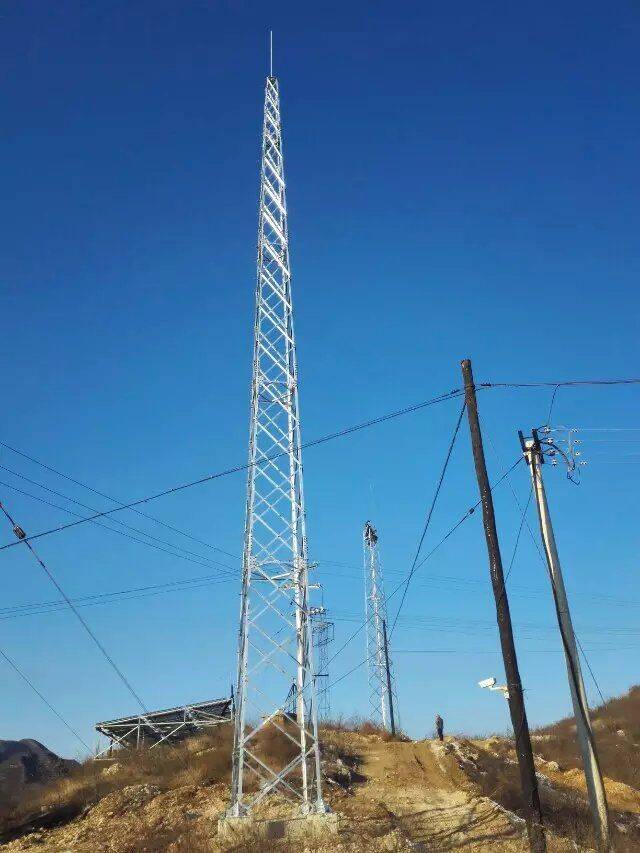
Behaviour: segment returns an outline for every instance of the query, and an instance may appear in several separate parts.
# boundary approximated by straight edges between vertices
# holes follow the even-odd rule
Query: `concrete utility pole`
[[[608,851],[610,847],[606,794],[599,765],[596,746],[590,721],[588,706],[570,612],[544,486],[541,467],[544,461],[542,446],[535,429],[532,438],[525,440],[520,432],[521,442],[527,463],[530,469],[537,506],[541,532],[552,588],[558,621],[565,654],[577,734],[582,757],[594,828],[599,851]],[[553,449],[557,454],[558,448],[554,445]]]
[[[530,737],[507,597],[492,497],[485,461],[471,362],[466,358],[461,364],[465,390],[465,397],[475,466],[482,506],[483,520],[489,558],[490,574],[493,588],[502,652],[507,680],[509,708],[513,727],[524,801],[525,817],[530,848],[535,853],[545,853],[546,847],[541,808]]]

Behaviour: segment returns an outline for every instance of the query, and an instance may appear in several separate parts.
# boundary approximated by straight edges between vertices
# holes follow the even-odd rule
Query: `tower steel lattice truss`
[[[324,721],[330,718],[331,710],[331,699],[329,679],[329,646],[333,642],[335,634],[335,624],[328,619],[328,613],[325,606],[311,608],[313,646],[317,653],[316,666],[318,719]]]
[[[370,711],[374,721],[386,729],[391,730],[392,704],[395,693],[394,678],[391,668],[391,659],[386,632],[387,612],[381,563],[379,558],[377,530],[367,521],[364,527],[364,575],[365,597],[366,650]]]
[[[265,90],[259,217],[255,327],[249,446],[249,467],[242,577],[235,729],[230,816],[241,817],[271,793],[279,793],[298,802],[303,813],[325,812],[321,790],[320,759],[308,592],[308,560],[301,455],[301,442],[286,203],[278,80],[269,75]],[[269,766],[269,759],[261,750],[261,737],[265,729],[277,730],[289,745],[293,756],[285,766]],[[286,710],[287,696],[295,696],[295,714]],[[248,783],[258,782],[258,793],[246,794]]]

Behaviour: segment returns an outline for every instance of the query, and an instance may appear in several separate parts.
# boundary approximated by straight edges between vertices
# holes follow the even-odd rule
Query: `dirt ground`
[[[383,742],[362,744],[362,763],[357,770],[367,781],[354,787],[354,795],[339,804],[346,823],[361,824],[367,815],[372,822],[386,823],[398,829],[415,843],[421,843],[424,850],[452,850],[457,849],[518,851],[523,849],[521,824],[508,818],[494,803],[477,795],[452,756],[440,742],[425,741],[413,743]]]
[[[407,742],[385,741],[380,736],[338,731],[326,733],[327,748],[324,753],[334,755],[325,788],[326,801],[339,816],[339,835],[292,842],[260,841],[257,833],[226,841],[217,833],[217,818],[225,809],[228,790],[225,784],[187,785],[164,793],[150,785],[130,785],[103,798],[97,805],[66,826],[31,834],[2,846],[2,851],[78,851],[82,853],[132,853],[146,851],[234,853],[273,850],[308,850],[317,853],[337,853],[397,851],[503,851],[509,853],[528,850],[522,821],[483,795],[467,773],[470,757],[456,740]],[[294,816],[289,806],[275,799],[265,805],[258,818]],[[622,792],[611,789],[611,796],[628,810],[633,799],[636,811],[640,811],[638,796],[631,788]],[[548,849],[554,853],[568,853],[578,849],[570,840],[548,836]],[[573,774],[544,768],[548,777],[561,776],[564,784],[580,784]]]

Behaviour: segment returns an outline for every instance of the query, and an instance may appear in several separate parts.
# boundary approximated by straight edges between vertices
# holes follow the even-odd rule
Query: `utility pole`
[[[461,364],[473,454],[483,514],[483,520],[488,552],[490,573],[494,596],[504,665],[507,680],[509,709],[513,726],[525,808],[525,817],[530,848],[535,853],[545,853],[546,847],[541,808],[532,749],[521,681],[518,666],[509,607],[505,584],[493,503],[483,448],[471,362],[466,358]]]
[[[383,633],[385,660],[385,664],[387,689],[389,700],[389,713],[391,734],[395,737],[396,731],[394,714],[393,697],[391,675],[391,671],[389,659],[389,653],[387,631],[387,623],[385,618],[382,623],[383,629]]]
[[[610,847],[606,794],[600,769],[597,752],[589,715],[587,700],[566,592],[546,496],[541,467],[544,462],[543,443],[554,455],[562,451],[554,444],[539,439],[537,431],[533,429],[532,438],[526,439],[519,433],[524,455],[531,472],[532,484],[536,500],[541,533],[554,599],[558,622],[564,649],[578,740],[582,757],[593,823],[599,851],[608,851]]]

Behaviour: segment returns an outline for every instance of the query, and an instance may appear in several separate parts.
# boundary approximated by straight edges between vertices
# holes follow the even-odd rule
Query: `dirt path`
[[[366,814],[371,824],[390,825],[410,837],[413,842],[422,842],[424,850],[454,850],[463,848],[478,851],[489,850],[520,851],[523,847],[520,826],[513,824],[501,810],[488,800],[473,793],[456,764],[455,757],[439,743],[423,741],[414,743],[368,743],[362,745],[361,762],[357,772],[363,777],[363,784],[355,786],[352,804],[344,803],[344,809],[361,819]]]

